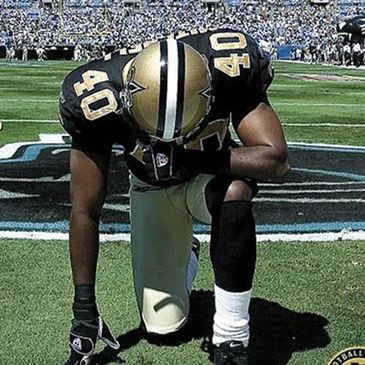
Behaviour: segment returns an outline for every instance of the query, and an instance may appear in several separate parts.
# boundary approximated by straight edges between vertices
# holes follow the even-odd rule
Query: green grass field
[[[252,327],[251,355],[254,365],[326,365],[332,356],[344,348],[356,345],[365,345],[365,258],[364,242],[350,242],[339,241],[324,243],[259,243],[254,296],[251,307]],[[1,328],[0,365],[32,365],[61,364],[67,355],[67,340],[71,315],[72,284],[66,243],[22,240],[1,240],[0,245],[0,314]],[[365,145],[365,70],[276,62],[276,77],[270,91],[270,99],[281,118],[288,142],[331,143],[350,145]],[[118,356],[133,365],[182,365],[209,364],[209,355],[200,349],[204,337],[210,333],[213,310],[212,288],[213,284],[207,244],[203,247],[201,267],[192,301],[192,320],[185,333],[168,344],[159,346],[136,337],[133,331],[139,324],[131,277],[129,244],[125,243],[102,244],[99,268],[98,295],[100,309],[116,334],[120,336],[125,349]],[[60,83],[65,74],[78,65],[73,62],[46,62],[42,63],[30,62],[26,64],[0,62],[0,117],[5,127],[0,134],[0,146],[13,142],[38,140],[39,133],[63,133],[57,121],[57,103]],[[302,75],[322,75],[321,81],[301,80]],[[325,81],[327,76],[340,77],[335,81]],[[7,219],[0,205],[0,220]],[[116,360],[108,363],[122,363]]]
[[[251,309],[252,321],[252,355],[255,359],[254,365],[284,364],[297,365],[326,364],[330,357],[340,350],[352,345],[364,344],[364,269],[365,265],[363,242],[339,243],[265,243],[259,244],[256,281]],[[67,335],[69,325],[72,291],[66,242],[19,242],[5,239],[1,244],[0,273],[1,310],[0,314],[2,342],[0,349],[0,363],[8,365],[29,364],[35,365],[60,364],[67,354]],[[180,336],[181,344],[159,346],[137,338],[131,332],[139,323],[131,279],[130,252],[128,244],[107,243],[102,245],[99,266],[98,292],[100,309],[117,335],[122,335],[124,347],[129,347],[118,355],[129,364],[158,365],[209,364],[208,354],[200,349],[203,336],[210,334],[213,309],[212,276],[209,261],[208,245],[203,245],[200,271],[195,286],[198,291],[194,293],[192,304],[192,322],[184,336]]]
[[[281,62],[277,62],[275,66],[276,76],[269,92],[270,100],[280,116],[283,123],[287,139],[293,141],[363,145],[365,141],[365,70]],[[47,61],[43,63],[32,62],[25,64],[0,62],[0,120],[4,120],[4,129],[0,136],[0,146],[7,143],[21,140],[25,137],[37,140],[39,133],[61,133],[62,129],[57,122],[47,123],[49,121],[56,121],[58,116],[57,107],[60,84],[64,76],[79,64],[70,61],[58,62]],[[316,74],[323,77],[336,76],[341,79],[334,81],[305,81],[298,78],[304,75]],[[336,124],[327,127],[326,123]],[[19,124],[18,120],[27,120]]]

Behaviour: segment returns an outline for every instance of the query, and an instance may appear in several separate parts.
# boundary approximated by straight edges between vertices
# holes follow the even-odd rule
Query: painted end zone
[[[317,241],[365,239],[365,165],[361,162],[364,160],[365,148],[353,146],[317,145],[294,143],[289,145],[293,168],[288,180],[281,184],[264,183],[260,185],[260,191],[255,201],[255,211],[259,241]],[[61,135],[41,135],[40,141],[9,144],[0,148],[0,238],[24,238],[66,240],[67,236],[70,207],[68,188],[69,179],[68,162],[70,147],[69,137]],[[122,157],[122,148],[114,148],[112,157],[109,180],[109,194],[103,211],[101,229],[102,241],[129,240],[130,224],[129,220],[128,171]],[[194,232],[203,240],[208,240],[210,227],[197,222],[194,226]]]

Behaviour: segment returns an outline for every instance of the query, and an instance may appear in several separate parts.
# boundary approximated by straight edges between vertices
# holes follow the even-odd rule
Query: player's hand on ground
[[[71,328],[69,345],[71,351],[70,356],[65,365],[87,365],[91,363],[91,359],[95,349],[97,341],[101,340],[113,349],[117,350],[121,347],[119,343],[112,334],[109,328],[101,316],[91,320],[83,320],[73,319]]]
[[[178,180],[183,181],[187,175],[187,167],[180,158],[179,150],[183,148],[171,143],[161,141],[157,141],[144,148],[143,159],[150,181],[155,182],[161,181]]]

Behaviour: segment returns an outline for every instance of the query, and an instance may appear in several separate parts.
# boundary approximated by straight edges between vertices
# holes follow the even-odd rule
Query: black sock
[[[254,275],[256,258],[256,240],[255,223],[252,211],[252,203],[248,201],[227,201],[216,207],[212,213],[211,248],[210,249],[216,284],[223,289],[232,292],[242,292],[251,289]]]

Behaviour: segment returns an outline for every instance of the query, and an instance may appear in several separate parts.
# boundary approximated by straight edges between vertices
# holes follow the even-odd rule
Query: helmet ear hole
[[[168,39],[153,44],[141,51],[132,61],[127,72],[122,72],[126,90],[121,94],[123,105],[127,109],[138,129],[152,137],[166,141],[182,141],[200,126],[209,110],[212,102],[211,89],[211,79],[207,59],[189,45],[172,39]]]

